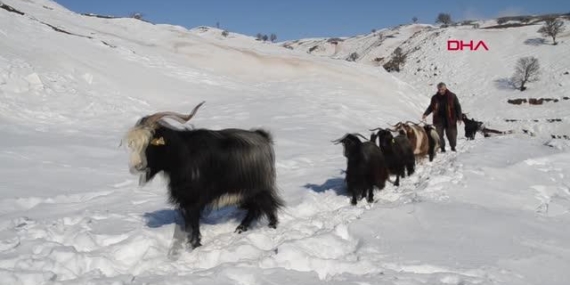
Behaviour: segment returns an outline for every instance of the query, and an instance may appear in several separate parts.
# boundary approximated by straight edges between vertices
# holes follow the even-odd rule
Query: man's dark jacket
[[[427,116],[433,112],[433,125],[440,125],[455,126],[458,119],[462,119],[462,113],[461,106],[456,95],[452,92],[447,89],[445,94],[440,96],[439,92],[432,96],[430,104],[424,113]],[[444,99],[446,104],[445,116],[442,116],[440,111],[440,101],[443,101]]]

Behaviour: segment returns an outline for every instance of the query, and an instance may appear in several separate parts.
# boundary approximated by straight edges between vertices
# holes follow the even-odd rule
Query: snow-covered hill
[[[406,59],[399,72],[392,72],[395,76],[410,84],[424,95],[429,96],[435,93],[437,83],[442,81],[447,83],[448,87],[457,94],[469,115],[498,129],[519,131],[526,130],[543,137],[570,135],[570,73],[570,29],[566,29],[557,38],[558,45],[552,45],[552,38],[545,38],[537,31],[544,23],[544,17],[534,16],[528,22],[512,21],[501,22],[496,20],[476,21],[448,27],[443,27],[421,24],[403,25],[389,29],[382,29],[370,34],[338,39],[305,39],[283,43],[283,45],[321,57],[328,57],[346,61],[354,52],[358,55],[355,61],[361,64],[380,68],[392,59],[396,49],[400,48]],[[541,68],[539,81],[528,84],[524,93],[509,86],[508,80],[513,74],[518,58],[532,56],[538,58]],[[476,50],[448,51],[448,40],[462,41],[466,43],[473,41],[474,49],[481,40],[489,50],[481,46]],[[509,104],[508,99],[555,99],[559,102],[550,101],[538,106],[527,104],[517,105]],[[560,16],[566,27],[570,26],[567,16]],[[483,105],[495,105],[492,109]]]
[[[0,10],[0,196],[0,279],[2,284],[319,284],[565,284],[570,278],[570,240],[567,228],[570,223],[570,157],[568,141],[515,135],[467,141],[460,139],[457,153],[439,153],[434,162],[419,164],[415,175],[402,181],[400,188],[390,186],[375,195],[377,201],[351,206],[343,185],[345,162],[341,147],[330,142],[348,132],[368,133],[368,129],[403,120],[418,120],[430,97],[419,83],[409,79],[411,84],[375,66],[316,56],[232,33],[225,38],[218,29],[208,28],[187,29],[168,25],[156,25],[132,19],[107,19],[77,15],[49,0],[1,0],[18,11]],[[176,260],[167,259],[178,217],[167,202],[164,180],[158,179],[141,189],[127,170],[127,152],[118,146],[125,131],[144,115],[165,110],[186,112],[203,100],[207,101],[193,120],[193,126],[216,129],[228,127],[250,128],[262,126],[272,131],[276,142],[278,182],[287,206],[279,215],[281,222],[276,230],[266,227],[263,221],[238,236],[234,231],[244,213],[232,207],[205,213],[202,220],[203,247],[185,252]],[[481,104],[481,115],[502,111],[505,107],[497,104]],[[512,111],[514,115],[525,116],[524,107]],[[553,96],[562,96],[562,90],[553,88]]]
[[[367,65],[380,65],[388,60],[391,53],[404,42],[422,33],[438,29],[432,25],[420,24],[414,24],[412,25],[404,25],[396,27],[377,30],[365,35],[359,35],[351,37],[317,38],[302,39],[291,41],[287,41],[281,44],[282,46],[290,49],[302,51],[317,56],[358,62]],[[350,55],[356,53],[356,57],[351,59]]]

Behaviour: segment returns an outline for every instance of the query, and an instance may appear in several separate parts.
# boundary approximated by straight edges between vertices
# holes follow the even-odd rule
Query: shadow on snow
[[[308,184],[304,185],[304,187],[318,193],[321,193],[329,190],[333,190],[337,195],[346,195],[347,193],[344,178],[331,178],[326,180],[323,184],[317,185],[319,184]]]
[[[200,223],[213,225],[216,224],[222,224],[231,220],[241,220],[245,214],[244,211],[234,206],[229,206],[214,210],[206,208],[202,213]],[[143,216],[146,220],[146,225],[151,228],[158,228],[172,224],[177,224],[183,227],[184,225],[183,219],[179,211],[175,209],[162,209],[151,212],[146,212]]]

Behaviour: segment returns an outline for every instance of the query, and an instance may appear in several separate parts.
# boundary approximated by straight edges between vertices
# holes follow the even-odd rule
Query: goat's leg
[[[199,207],[195,206],[188,207],[184,207],[181,211],[183,215],[185,223],[185,228],[188,235],[188,241],[192,248],[193,249],[197,248],[197,247],[201,246],[201,234],[199,229],[200,211]]]
[[[357,198],[358,200],[359,193],[355,193],[357,192],[353,189],[349,189],[349,193],[353,194],[352,195],[351,201],[351,205],[357,205]]]
[[[373,195],[374,188],[373,186],[368,189],[368,193],[367,202],[369,203],[373,203],[374,200]]]
[[[271,211],[272,212],[267,213],[267,215],[269,222],[268,226],[271,228],[276,229],[277,227],[278,222],[277,213],[276,215],[275,210]]]
[[[252,221],[256,220],[260,217],[262,213],[260,204],[257,200],[259,195],[255,195],[257,196],[254,196],[244,203],[243,208],[247,209],[247,213],[245,217],[242,221],[240,225],[236,228],[235,232],[239,234],[240,233],[247,231]]]
[[[411,157],[409,157],[408,160],[406,167],[407,172],[408,176],[408,177],[414,174],[415,172],[415,161],[413,156]]]
[[[278,202],[276,197],[271,194],[272,192],[266,194],[267,200],[264,202],[262,202],[262,206],[263,206],[262,210],[265,214],[267,217],[269,222],[268,227],[276,229],[277,227],[278,222],[277,211],[279,206],[279,202]],[[274,191],[276,190],[271,190]]]
[[[429,161],[432,162],[435,157],[436,150],[435,145],[434,146],[430,146],[429,153]]]

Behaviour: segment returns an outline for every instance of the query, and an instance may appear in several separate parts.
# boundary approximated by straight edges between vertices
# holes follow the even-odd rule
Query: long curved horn
[[[359,133],[356,133],[356,135],[361,137],[365,139],[365,140],[369,140],[370,139],[366,137]]]
[[[344,136],[338,139],[331,141],[332,142],[336,144],[340,143],[340,142],[348,136],[348,134],[345,134]]]
[[[403,125],[407,124],[405,123],[399,122],[394,125],[388,124],[390,126],[394,129],[396,128],[403,127]]]
[[[387,128],[384,130],[388,130],[394,132],[398,131],[395,129],[401,126],[401,123],[397,123],[396,125],[392,125],[388,124],[391,128]]]
[[[165,117],[168,117],[173,119],[181,123],[185,123],[192,119],[195,114],[196,114],[198,109],[206,102],[204,101],[200,103],[195,107],[194,108],[190,114],[186,115],[174,112],[168,112],[170,111],[156,113],[146,118],[144,122],[141,123],[145,125],[147,126],[151,126],[157,122],[161,119]]]
[[[379,127],[377,128],[368,130],[371,131],[376,131],[381,130],[383,129]]]
[[[409,124],[419,125],[422,123],[417,123],[410,121],[406,121],[406,124],[411,123]]]

